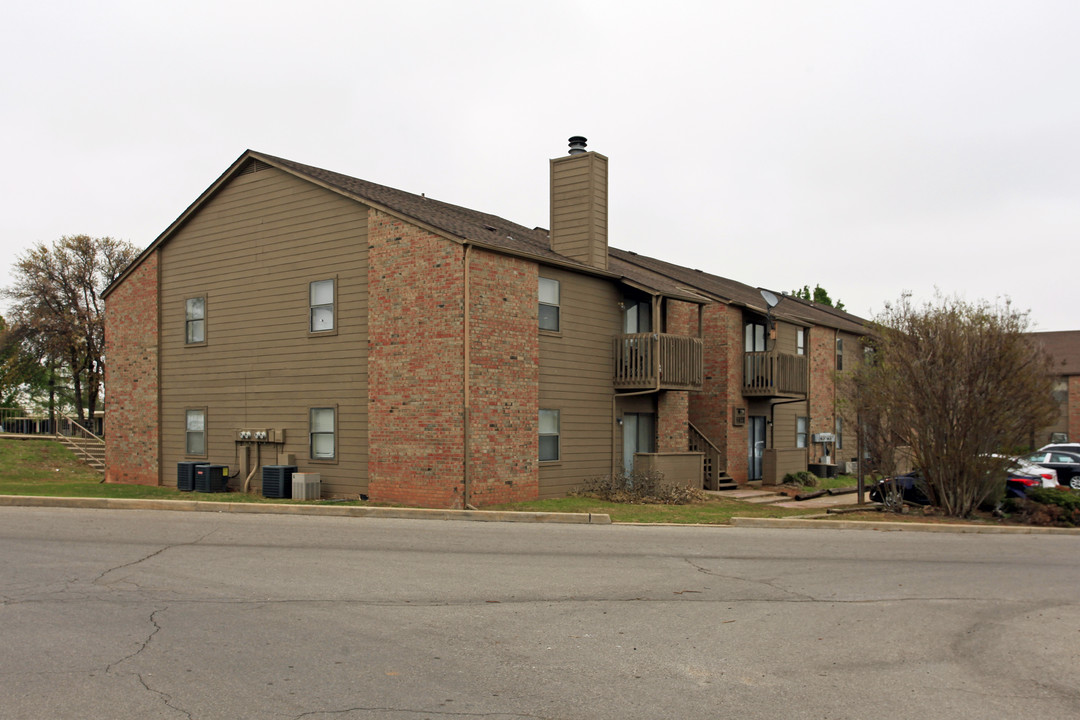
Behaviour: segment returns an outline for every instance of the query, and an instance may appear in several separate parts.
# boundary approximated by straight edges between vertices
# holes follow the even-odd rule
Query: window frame
[[[560,409],[550,408],[540,408],[538,414],[538,461],[542,463],[552,463],[561,461],[561,414]],[[555,457],[544,457],[544,447],[543,438],[555,438]],[[552,413],[554,417],[555,427],[555,432],[544,432],[544,423],[543,419],[545,413]]]
[[[795,439],[795,445],[797,449],[805,449],[809,447],[809,416],[796,416]],[[802,428],[800,431],[800,424]]]
[[[843,342],[843,337],[837,335],[836,342],[836,371],[843,371],[843,359],[844,355]]]
[[[339,324],[337,317],[338,301],[338,277],[336,274],[331,276],[324,276],[308,282],[307,311],[307,331],[309,337],[324,337],[337,335]],[[318,330],[314,329],[314,314],[316,309],[330,307],[332,328]],[[330,303],[314,304],[314,285],[328,282],[331,283],[332,298]]]
[[[206,406],[200,407],[186,407],[184,418],[184,432],[185,436],[184,449],[184,456],[192,458],[208,458],[208,452],[207,432],[208,424],[208,410]],[[189,430],[188,426],[189,416],[193,413],[200,413],[202,420],[202,431],[195,431]],[[202,446],[202,452],[192,452],[190,440],[191,436],[196,432],[201,434]]]
[[[796,329],[796,355],[801,356],[806,356],[806,347],[807,329],[800,327]]]
[[[759,352],[768,352],[768,329],[765,321],[754,319],[746,319],[744,322],[744,353]],[[760,342],[760,349],[756,349]]]
[[[208,327],[207,318],[207,305],[208,307],[207,294],[202,294],[185,298],[184,342],[185,346],[190,347],[205,346],[207,343],[207,331]],[[190,305],[194,301],[201,301],[202,305],[202,315],[198,318],[189,318],[190,313],[189,309]],[[201,322],[202,337],[198,340],[190,340],[190,331],[194,322]]]
[[[308,439],[308,453],[310,462],[325,464],[337,464],[339,457],[337,450],[338,420],[338,404],[309,406]],[[333,453],[329,456],[316,457],[315,450],[315,436],[330,435]],[[333,425],[330,431],[321,430],[315,431],[315,411],[327,410],[331,412]]]
[[[840,450],[843,449],[843,418],[838,415],[835,419],[835,441],[834,445],[836,450]]]
[[[538,307],[538,327],[541,332],[552,334],[561,334],[561,282],[557,279],[544,276],[538,276],[538,289],[537,293]],[[554,284],[555,296],[555,303],[543,301],[542,285],[546,282]],[[554,328],[544,326],[544,321],[543,308],[554,308]]]

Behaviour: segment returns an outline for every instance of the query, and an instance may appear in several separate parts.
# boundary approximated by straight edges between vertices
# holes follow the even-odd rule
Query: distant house
[[[107,480],[173,486],[180,461],[229,465],[232,487],[259,487],[259,467],[286,462],[322,476],[324,493],[442,508],[561,496],[591,477],[635,468],[660,469],[670,480],[698,485],[766,478],[828,458],[831,465],[854,456],[854,423],[838,414],[833,373],[857,355],[861,323],[853,316],[785,297],[770,315],[756,289],[607,246],[607,157],[585,149],[584,138],[572,138],[570,154],[550,160],[551,230],[523,227],[502,218],[257,152],[244,152],[106,291],[108,416]],[[814,443],[821,432],[837,435],[835,443]],[[775,317],[776,340],[762,328]]]
[[[1037,447],[1053,442],[1069,441],[1074,442],[1080,440],[1080,331],[1062,331],[1033,333],[1029,336],[1050,355],[1052,362],[1053,388],[1053,397],[1059,409],[1058,417],[1052,425],[1036,430],[1033,445]]]

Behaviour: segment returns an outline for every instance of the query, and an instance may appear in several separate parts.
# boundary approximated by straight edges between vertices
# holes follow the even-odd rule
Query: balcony
[[[638,333],[613,337],[614,377],[614,388],[622,390],[642,390],[658,388],[662,390],[700,390],[702,386],[703,370],[702,339],[687,336],[655,333]]]
[[[775,352],[748,352],[744,354],[743,395],[759,397],[786,397],[793,398],[806,397],[808,391],[807,356],[794,355]]]

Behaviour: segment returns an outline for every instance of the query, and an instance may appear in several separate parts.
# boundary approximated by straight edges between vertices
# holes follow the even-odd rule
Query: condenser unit
[[[317,500],[321,499],[321,473],[301,473],[297,472],[292,475],[292,499],[297,500]]]
[[[227,488],[228,467],[224,465],[208,464],[201,464],[196,466],[195,473],[195,485],[194,489],[196,492],[211,493],[225,492]]]
[[[184,492],[192,492],[195,488],[195,472],[197,466],[205,463],[186,461],[178,462],[177,485],[177,490]]]
[[[298,470],[297,466],[287,465],[272,465],[263,467],[262,480],[262,493],[265,498],[292,498],[292,482],[293,474]]]

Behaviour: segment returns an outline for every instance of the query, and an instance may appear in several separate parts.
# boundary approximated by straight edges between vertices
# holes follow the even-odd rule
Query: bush
[[[1033,488],[1027,492],[1026,497],[1022,499],[1010,499],[1005,506],[1006,510],[1015,514],[1019,520],[1027,524],[1042,526],[1073,527],[1080,527],[1080,494],[1065,488]]]
[[[667,504],[678,505],[687,504],[705,499],[704,493],[698,489],[665,483],[663,473],[651,469],[651,471],[634,471],[628,475],[623,471],[614,476],[598,476],[586,479],[581,490],[574,494],[612,502],[632,504]]]
[[[783,483],[808,487],[817,487],[819,484],[819,477],[808,471],[799,471],[786,474],[783,479]]]

